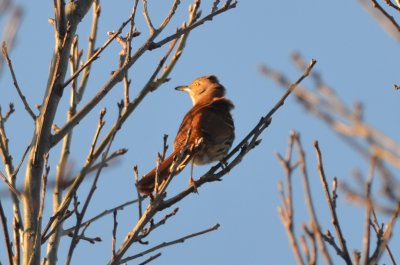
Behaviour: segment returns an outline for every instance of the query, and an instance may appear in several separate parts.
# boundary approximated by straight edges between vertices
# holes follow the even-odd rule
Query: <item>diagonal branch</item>
[[[80,226],[82,227],[88,225],[86,224],[92,223],[102,218],[103,217],[108,215],[114,212],[115,211],[124,209],[125,207],[133,204],[138,202],[137,198],[136,200],[132,200],[119,205],[113,208],[106,210],[99,214],[91,218],[84,222],[82,222]],[[65,235],[69,234],[78,228],[75,226],[73,226],[63,231],[63,235]]]
[[[141,257],[147,254],[166,247],[176,244],[185,242],[185,240],[202,235],[216,230],[221,226],[219,224],[215,224],[215,225],[207,229],[188,235],[169,242],[164,242],[147,250],[120,260],[118,264],[122,264],[134,259]]]
[[[316,63],[315,59],[312,59],[302,75],[296,82],[290,84],[287,90],[270,111],[264,116],[260,120],[256,126],[242,140],[222,161],[226,161],[236,155],[230,163],[224,166],[223,163],[219,163],[211,168],[210,170],[197,180],[195,181],[195,185],[190,186],[180,193],[162,203],[160,210],[167,208],[181,200],[194,191],[194,186],[198,188],[202,185],[207,182],[217,181],[234,167],[239,164],[245,155],[261,141],[258,138],[260,135],[269,125],[273,115],[284,103],[286,99],[299,84],[304,79],[307,77]],[[218,172],[216,171],[222,169]]]
[[[374,252],[368,261],[368,264],[377,264],[377,262],[384,251],[386,247],[388,242],[392,235],[392,231],[395,223],[400,213],[400,203],[398,203],[394,212],[393,213],[389,222],[386,226],[386,228],[382,236],[382,237],[379,238],[378,243]]]
[[[12,243],[10,240],[9,234],[8,232],[7,221],[6,216],[3,209],[1,201],[0,202],[0,218],[2,226],[2,229],[4,234],[4,238],[6,247],[7,254],[9,265],[14,264],[13,262]]]
[[[7,66],[8,64],[12,76],[13,82],[18,94],[22,101],[25,108],[25,109],[34,121],[36,120],[36,116],[33,112],[29,105],[18,84],[16,76],[13,68],[12,63],[9,57],[6,44],[7,43],[3,42],[2,47],[2,52],[3,56],[7,63]]]
[[[165,181],[160,188],[161,192],[153,199],[135,226],[126,236],[115,256],[109,261],[108,265],[114,265],[119,264],[122,257],[132,243],[138,240],[139,234],[147,223],[154,217],[156,213],[176,203],[184,198],[194,191],[194,187],[198,188],[203,184],[207,182],[217,181],[225,175],[229,171],[240,162],[245,155],[261,141],[258,138],[262,131],[269,126],[272,115],[283,105],[285,100],[295,88],[310,72],[316,62],[315,60],[311,60],[310,64],[299,79],[295,83],[290,86],[288,90],[266,116],[262,118],[260,122],[256,126],[227,157],[230,157],[239,152],[234,159],[223,167],[223,163],[220,163],[213,167],[204,175],[192,185],[187,188],[183,191],[175,196],[165,201],[163,199],[164,190],[166,187],[170,178]],[[224,168],[217,173],[214,173],[222,167]],[[226,157],[223,161],[228,161]]]
[[[225,5],[219,9],[213,11],[208,15],[199,20],[191,25],[187,27],[179,28],[176,33],[173,34],[156,43],[152,43],[149,48],[151,50],[158,48],[164,45],[172,40],[177,38],[186,33],[203,24],[208,21],[211,21],[214,17],[231,9],[235,8],[238,2],[236,1],[227,1]]]
[[[92,62],[99,58],[99,55],[117,38],[121,33],[125,26],[129,24],[134,14],[133,12],[126,21],[124,21],[118,30],[112,34],[110,38],[106,40],[106,42],[98,49],[94,52],[91,56],[74,74],[66,81],[64,83],[61,88],[64,88],[70,84],[81,72],[90,66]]]
[[[400,26],[394,18],[394,17],[389,14],[376,0],[371,0],[371,3],[372,1],[374,7],[380,11],[391,23],[396,29],[399,33],[400,31]]]

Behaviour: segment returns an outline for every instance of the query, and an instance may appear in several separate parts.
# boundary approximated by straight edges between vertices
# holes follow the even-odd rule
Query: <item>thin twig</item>
[[[20,194],[13,186],[8,180],[6,176],[0,171],[0,177],[3,181],[8,187],[8,188],[12,193],[14,195],[18,198],[19,202],[21,198]]]
[[[400,26],[394,18],[394,17],[389,14],[376,0],[371,0],[371,3],[372,1],[374,7],[380,11],[391,23],[397,30],[399,33],[400,31]]]
[[[143,15],[149,28],[150,34],[153,34],[155,30],[155,29],[151,21],[150,17],[148,13],[147,2],[147,0],[142,0],[143,8]]]
[[[89,61],[95,51],[95,47],[97,35],[98,27],[98,23],[101,11],[99,0],[94,0],[93,3],[93,11],[91,29],[90,35],[88,41],[87,56],[86,61]],[[83,71],[82,78],[80,82],[79,88],[77,90],[77,101],[80,102],[84,93],[89,78],[91,65],[90,63]]]
[[[396,5],[390,0],[385,0],[385,3],[389,6],[398,11],[400,11],[400,7]]]
[[[308,178],[308,173],[306,168],[305,155],[304,151],[301,144],[299,134],[296,134],[295,140],[295,144],[299,158],[301,171],[302,174],[303,186],[305,197],[306,205],[310,216],[311,228],[315,235],[321,251],[322,255],[325,260],[326,264],[333,264],[330,256],[325,244],[322,234],[319,222],[318,221],[315,210],[313,200],[312,201],[310,186]]]
[[[366,200],[367,198],[366,212],[364,228],[363,247],[363,264],[368,264],[370,247],[371,222],[371,214],[373,205],[372,204],[371,193],[371,189],[374,173],[377,158],[374,156],[372,156],[367,180],[365,184]]]
[[[330,212],[331,216],[331,222],[334,228],[340,244],[340,250],[338,253],[343,259],[347,264],[352,264],[351,258],[349,252],[347,248],[346,241],[343,235],[339,220],[337,216],[335,204],[336,199],[334,194],[331,198],[330,194],[329,187],[327,182],[323,165],[322,156],[319,146],[318,141],[314,141],[314,147],[316,152],[318,164],[317,166],[320,177],[321,183],[323,187]],[[333,189],[334,191],[337,189]]]
[[[122,210],[127,206],[137,203],[139,201],[136,199],[134,200],[128,201],[117,206],[113,208],[106,210],[99,214],[89,219],[81,224],[80,227],[86,226],[89,223],[93,223],[98,220],[112,213],[117,210]],[[63,235],[65,235],[69,234],[78,228],[75,226],[74,226],[64,230]],[[46,240],[46,238],[43,239]]]
[[[283,183],[280,187],[280,192],[282,200],[282,206],[278,208],[278,212],[288,237],[290,245],[295,256],[296,262],[298,265],[305,264],[301,255],[298,242],[295,233],[293,222],[294,216],[293,212],[292,183],[292,173],[295,168],[297,164],[292,165],[292,156],[293,146],[294,134],[292,131],[289,136],[288,144],[285,159],[279,153],[276,156],[282,167],[285,172],[285,180],[286,194],[284,190]],[[309,260],[310,254],[304,237],[300,237],[300,244],[302,247],[304,253],[305,251],[307,260]]]
[[[4,41],[2,44],[2,50],[3,56],[5,59],[10,70],[12,76],[13,82],[18,94],[21,99],[26,110],[31,117],[34,121],[36,120],[36,116],[33,112],[29,105],[18,84],[16,76],[13,68],[12,63],[9,57],[6,44]]]
[[[174,216],[175,216],[179,209],[180,208],[175,208],[173,211],[165,215],[161,220],[156,223],[151,222],[150,226],[148,228],[144,229],[141,236],[139,236],[137,241],[141,241],[144,238],[154,230],[159,227],[165,224],[167,220]]]
[[[99,56],[121,33],[125,26],[129,24],[132,18],[133,14],[133,12],[128,19],[122,23],[122,24],[118,30],[111,35],[101,47],[96,50],[88,60],[84,63],[82,65],[67,81],[65,81],[62,87],[63,89],[67,86],[86,68],[94,61],[99,58]]]
[[[393,213],[391,218],[389,222],[386,226],[386,228],[381,239],[379,240],[375,250],[371,257],[369,258],[368,263],[369,264],[375,264],[377,263],[385,248],[388,242],[392,235],[392,231],[395,223],[399,215],[400,211],[400,203],[398,203],[394,212]]]
[[[151,256],[147,259],[144,261],[140,263],[139,264],[139,265],[143,265],[147,264],[152,261],[161,256],[161,253],[162,252],[158,253],[155,255]]]
[[[150,47],[154,40],[161,32],[170,21],[180,1],[175,0],[168,14],[159,27],[145,42],[130,59],[124,65],[114,72],[111,78],[87,104],[68,122],[52,137],[52,147],[56,144],[94,108],[115,85],[123,78],[124,74]],[[116,121],[119,129],[121,125],[134,110],[147,94],[151,91],[151,87],[144,87],[139,93],[133,102],[129,105],[129,109],[125,111],[124,115],[121,117],[121,121]],[[183,35],[201,25],[196,22],[197,24],[193,26],[175,34],[173,38],[162,44],[164,44]],[[212,15],[214,16],[220,14],[230,9],[229,8],[217,13]],[[104,149],[105,145],[103,144],[99,150]],[[114,132],[110,131],[107,138]],[[236,2],[229,5],[231,6],[236,5]],[[130,19],[125,22],[128,23]],[[120,34],[119,30],[117,34]],[[115,130],[114,126],[112,130]]]
[[[142,203],[143,199],[137,187],[138,187],[139,175],[138,171],[138,167],[135,165],[133,168],[135,184],[135,188],[137,192],[138,202],[138,218],[139,220],[142,216],[143,212]]]
[[[100,166],[93,181],[91,188],[83,206],[81,212],[77,216],[76,230],[74,231],[67,257],[66,265],[70,264],[74,251],[82,236],[78,236],[79,230],[81,226],[84,216],[87,210],[94,193],[97,188],[97,182],[99,178],[103,168],[105,165],[104,161],[105,161],[110,150],[114,137],[112,137],[109,142],[107,147],[103,154],[102,161],[104,165]],[[99,119],[99,124],[94,137],[96,139],[99,132],[104,124],[103,119],[106,111],[101,111]],[[81,235],[84,235],[85,231],[90,224],[90,222],[84,226]],[[92,158],[92,147],[89,153],[88,158],[90,161]],[[93,144],[97,143],[94,139]]]
[[[21,167],[21,166],[23,163],[30,149],[31,145],[28,145],[23,154],[19,162],[18,162],[17,166],[13,172],[12,177],[13,178],[15,179]]]
[[[381,237],[383,233],[382,229],[380,228],[380,224],[378,221],[374,208],[370,209],[372,210],[373,221],[372,226],[373,227],[376,234],[377,238]],[[395,265],[397,264],[394,257],[392,252],[388,244],[387,243],[386,248],[387,252],[391,261],[393,265]]]
[[[113,212],[113,221],[112,238],[112,255],[114,258],[115,254],[116,238],[117,228],[118,224],[117,219],[117,212],[119,211],[115,210]]]
[[[120,260],[119,264],[121,264],[129,261],[143,256],[147,254],[162,248],[176,244],[185,242],[185,240],[202,235],[213,231],[218,229],[220,226],[218,223],[210,228],[191,234],[172,241],[166,242],[164,242],[145,251],[141,252],[137,254]]]
[[[97,128],[93,138],[89,153],[88,157],[91,159],[93,157],[93,153],[95,149],[96,144],[100,133],[105,124],[104,117],[106,113],[106,108],[103,108],[100,113]],[[102,162],[104,163],[103,160]]]
[[[9,234],[8,231],[6,215],[5,214],[2,206],[1,199],[0,202],[0,217],[2,225],[2,228],[4,235],[5,244],[7,253],[8,260],[10,265],[14,264],[13,262],[12,243],[10,240]]]
[[[184,28],[180,28],[173,34],[156,43],[152,43],[149,48],[151,50],[158,48],[175,39],[199,26],[208,21],[211,21],[214,17],[231,9],[235,8],[238,2],[236,1],[229,1],[230,3],[211,13],[189,26]]]

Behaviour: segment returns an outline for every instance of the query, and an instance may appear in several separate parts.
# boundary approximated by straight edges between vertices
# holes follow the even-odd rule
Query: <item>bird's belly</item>
[[[225,157],[228,152],[230,148],[230,144],[229,146],[224,144],[225,145],[211,146],[213,147],[208,146],[207,150],[202,150],[196,154],[194,158],[193,159],[193,163],[196,165],[203,165],[211,163],[216,161],[220,161]]]

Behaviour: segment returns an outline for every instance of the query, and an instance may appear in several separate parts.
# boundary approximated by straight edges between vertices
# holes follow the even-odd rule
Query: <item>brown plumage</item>
[[[210,76],[205,76],[195,79],[190,85],[177,87],[176,90],[185,91],[189,93],[193,103],[193,107],[184,117],[174,141],[174,152],[164,160],[158,167],[158,180],[160,184],[170,174],[171,167],[174,157],[178,154],[187,146],[189,150],[195,146],[201,139],[201,143],[195,151],[190,153],[190,157],[184,160],[185,162],[178,166],[174,174],[178,174],[186,165],[190,161],[196,165],[202,165],[222,160],[229,150],[232,145],[234,138],[234,123],[230,111],[234,106],[231,101],[225,98],[225,88],[221,85],[216,77],[212,75]],[[155,183],[156,168],[141,178],[138,184],[138,190],[143,194],[150,195],[154,189]]]

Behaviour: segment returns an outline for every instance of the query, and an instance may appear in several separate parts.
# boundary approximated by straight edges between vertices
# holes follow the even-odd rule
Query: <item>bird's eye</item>
[[[201,84],[198,82],[194,82],[193,85],[195,87],[199,86]]]

